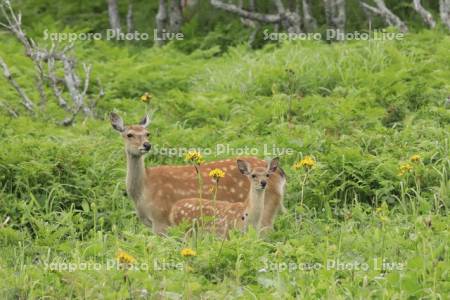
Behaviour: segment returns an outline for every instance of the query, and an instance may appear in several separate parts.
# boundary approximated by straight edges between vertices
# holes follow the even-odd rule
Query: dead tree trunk
[[[117,0],[107,0],[108,5],[108,9],[109,19],[111,29],[115,31],[117,33],[121,31],[120,19],[118,9]]]
[[[302,1],[303,7],[303,22],[305,30],[305,31],[310,32],[314,32],[317,28],[317,22],[312,13],[310,0],[304,0]]]
[[[364,10],[367,14],[371,14],[380,16],[389,26],[393,26],[399,29],[402,33],[408,32],[408,28],[406,24],[396,15],[387,7],[383,0],[374,0],[374,1],[377,6],[378,7],[375,7],[371,6],[366,3],[363,2],[361,3]]]
[[[169,19],[170,29],[171,33],[179,33],[181,29],[183,19],[182,12],[181,1],[179,0],[170,0]]]
[[[156,44],[159,45],[163,45],[164,43],[164,33],[166,32],[166,28],[168,19],[166,4],[165,0],[159,0],[159,7],[158,12],[156,16]]]
[[[295,11],[291,11],[285,8],[282,1],[280,0],[273,0],[274,3],[277,8],[278,12],[280,16],[281,23],[282,25],[288,33],[300,33],[301,31],[301,18],[299,14]]]
[[[436,24],[432,14],[424,8],[421,4],[421,0],[413,0],[414,9],[418,12],[426,24],[431,28],[435,28]]]
[[[127,31],[128,33],[132,32],[134,28],[133,21],[133,4],[132,0],[129,0],[128,4],[128,8],[126,20],[127,26]]]
[[[450,0],[440,0],[440,16],[443,23],[445,25],[450,29]]]
[[[346,17],[346,5],[345,0],[324,0],[325,10],[327,22],[329,28],[335,30],[339,33],[345,33]]]

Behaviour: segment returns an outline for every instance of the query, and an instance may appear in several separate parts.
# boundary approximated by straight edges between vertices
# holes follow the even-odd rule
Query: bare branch
[[[22,99],[22,103],[27,110],[31,112],[34,112],[34,105],[25,92],[16,81],[12,75],[8,67],[2,58],[0,56],[0,65],[3,69],[3,73],[6,78],[18,93]]]
[[[384,20],[388,25],[397,27],[401,32],[408,32],[408,28],[404,22],[390,10],[388,9],[383,0],[374,0],[375,4],[376,2],[377,7],[375,7],[371,6],[366,3],[362,2],[362,6],[366,13],[371,13],[375,15],[377,15],[383,18]]]
[[[420,15],[424,21],[429,27],[434,28],[435,28],[436,24],[432,14],[424,8],[421,4],[421,0],[413,0],[414,8]]]
[[[17,112],[6,103],[7,102],[0,101],[0,107],[1,107],[6,110],[7,113],[13,117],[16,118],[19,116]]]
[[[58,81],[56,77],[55,70],[55,60],[52,58],[48,60],[48,74],[53,92],[55,96],[58,101],[59,106],[68,111],[68,107],[67,102],[62,95],[62,91],[59,89],[58,85]]]
[[[239,15],[241,17],[265,23],[277,23],[281,21],[281,19],[280,15],[268,14],[263,14],[255,12],[251,12],[243,9],[233,4],[227,3],[223,3],[222,1],[218,0],[210,0],[211,5],[215,7],[226,11],[232,13]]]
[[[65,126],[71,124],[80,110],[83,110],[86,116],[92,115],[90,107],[86,105],[84,100],[87,96],[92,68],[92,66],[84,64],[83,67],[85,73],[83,86],[81,86],[81,81],[76,70],[76,61],[74,57],[68,55],[68,52],[74,47],[73,43],[67,45],[61,50],[56,50],[57,47],[53,44],[50,49],[40,48],[32,39],[27,37],[26,33],[22,30],[21,21],[21,14],[16,14],[13,10],[8,0],[0,0],[0,12],[6,20],[8,24],[2,24],[23,44],[27,56],[31,58],[35,66],[37,88],[41,97],[41,105],[44,106],[47,102],[44,86],[47,82],[52,89],[60,107],[72,114],[62,122]],[[22,102],[28,110],[33,111],[33,104],[11,75],[11,73],[3,61],[1,65],[3,68],[5,75],[21,96]],[[59,86],[61,82],[65,85],[73,102],[73,106],[71,109],[63,95],[63,90]],[[57,62],[62,63],[62,68],[64,72],[64,77],[62,80],[56,77]],[[43,61],[47,63],[47,70],[48,76],[44,73]],[[108,0],[108,2],[113,2],[117,5],[117,0]]]

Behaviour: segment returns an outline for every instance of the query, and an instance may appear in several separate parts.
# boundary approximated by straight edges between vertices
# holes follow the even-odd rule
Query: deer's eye
[[[256,175],[254,174],[252,174],[252,178],[256,178]]]
[[[146,133],[146,136],[149,137],[150,135],[150,133]]]
[[[127,135],[128,139],[129,138],[133,137],[133,134],[129,133]]]
[[[266,174],[266,177],[269,178],[270,176],[270,174]]]

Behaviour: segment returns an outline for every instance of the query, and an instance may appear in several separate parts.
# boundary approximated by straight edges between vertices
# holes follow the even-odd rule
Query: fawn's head
[[[254,189],[258,191],[264,191],[267,185],[269,177],[277,170],[279,161],[278,156],[269,162],[267,168],[261,167],[252,168],[247,161],[238,159],[237,162],[238,167],[241,173],[249,178],[251,185],[251,189]]]
[[[134,156],[140,156],[145,154],[151,149],[151,145],[148,140],[149,136],[149,132],[147,131],[147,127],[150,123],[150,120],[148,116],[144,117],[139,124],[133,125],[125,126],[123,121],[121,117],[115,113],[111,113],[110,116],[112,127],[120,133],[124,140],[127,153]]]

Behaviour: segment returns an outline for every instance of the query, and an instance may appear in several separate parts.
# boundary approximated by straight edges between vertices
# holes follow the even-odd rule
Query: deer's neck
[[[144,187],[146,179],[145,167],[144,162],[144,156],[133,156],[127,153],[127,174],[126,181],[127,191],[128,195],[132,198],[135,203],[142,197],[144,191]]]
[[[264,207],[264,199],[265,191],[263,190],[257,190],[252,187],[251,186],[247,202],[248,200],[246,211],[247,215],[248,213],[247,220],[247,225],[252,225],[255,229],[259,229]]]

